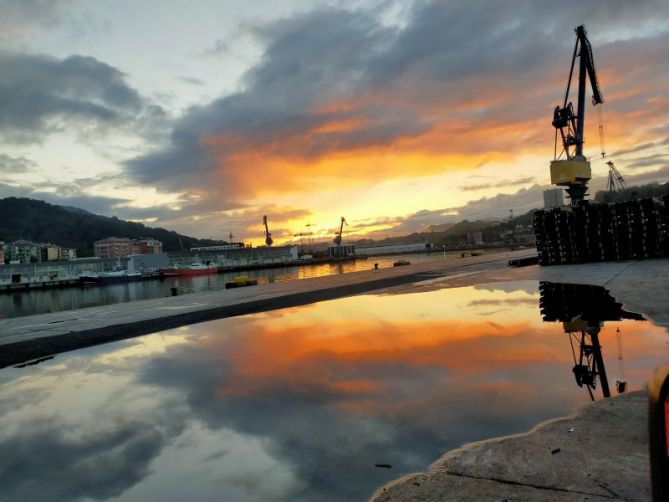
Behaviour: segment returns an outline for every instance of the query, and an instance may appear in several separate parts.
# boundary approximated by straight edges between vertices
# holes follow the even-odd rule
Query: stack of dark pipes
[[[575,208],[558,208],[537,211],[534,215],[534,228],[540,265],[569,264],[621,260],[638,260],[652,258],[669,257],[669,196],[664,196],[663,203],[650,199],[645,199],[622,202],[614,204],[595,204],[583,203]]]

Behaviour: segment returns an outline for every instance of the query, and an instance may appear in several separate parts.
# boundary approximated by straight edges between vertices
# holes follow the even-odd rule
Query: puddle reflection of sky
[[[443,453],[466,442],[526,430],[542,420],[567,414],[590,397],[573,382],[570,342],[559,324],[542,323],[536,281],[400,295],[359,296],[301,307],[205,323],[61,355],[40,365],[0,371],[0,449],[0,485],[8,499],[103,499],[121,496],[126,500],[366,500],[376,487],[405,473],[425,469]],[[646,383],[651,369],[667,358],[667,331],[643,321],[608,322],[600,335],[610,378],[617,378],[616,326],[624,333],[625,376],[634,390]],[[392,469],[376,468],[378,463],[392,465]]]

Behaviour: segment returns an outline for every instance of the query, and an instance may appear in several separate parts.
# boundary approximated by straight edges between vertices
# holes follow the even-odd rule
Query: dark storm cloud
[[[366,77],[365,70],[391,33],[380,27],[366,14],[326,9],[313,12],[257,29],[257,35],[268,41],[268,46],[260,64],[248,71],[244,78],[244,90],[201,107],[193,107],[179,121],[171,135],[171,146],[164,150],[128,162],[129,173],[141,182],[154,183],[171,190],[188,186],[207,187],[215,174],[234,182],[237,174],[224,162],[220,163],[213,157],[225,159],[240,149],[259,147],[271,142],[276,153],[288,156],[295,155],[288,142],[282,147],[282,141],[333,121],[362,119],[375,125],[349,134],[338,131],[315,134],[300,147],[299,156],[317,156],[332,148],[348,149],[371,142],[384,143],[398,134],[407,134],[420,130],[421,126],[414,118],[373,104],[354,110],[319,110],[320,106],[342,99],[355,98],[355,91]],[[203,139],[227,135],[231,138],[230,142],[218,147],[207,148],[202,145]]]
[[[38,141],[51,131],[69,129],[81,122],[102,127],[113,126],[140,130],[143,122],[161,119],[163,113],[161,109],[148,103],[133,89],[126,84],[124,74],[117,69],[94,58],[75,55],[61,60],[50,56],[0,51],[0,132],[4,138],[18,142]]]

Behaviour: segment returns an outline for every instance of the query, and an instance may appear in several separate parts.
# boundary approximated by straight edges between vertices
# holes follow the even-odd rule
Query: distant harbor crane
[[[307,235],[310,248],[310,250],[313,245],[313,232],[311,228],[312,227],[315,225],[311,223],[308,223],[304,226],[308,228],[307,233]]]
[[[626,183],[621,173],[617,169],[612,161],[608,161],[606,164],[609,166],[609,170],[607,184],[607,191],[609,192],[624,191],[628,190]]]
[[[339,231],[336,234],[333,242],[335,243],[338,248],[341,245],[342,241],[342,235],[344,223],[348,226],[347,220],[346,222],[345,217],[342,216],[341,218]]]
[[[266,237],[265,242],[267,246],[271,246],[273,244],[273,240],[271,236],[271,234],[268,228],[268,224],[267,217],[265,214],[263,217],[263,224],[265,229],[265,233]]]
[[[574,50],[563,105],[555,107],[552,124],[555,129],[555,136],[554,159],[550,164],[551,180],[552,185],[565,186],[570,199],[572,207],[576,207],[585,197],[591,177],[591,168],[589,160],[583,155],[584,133],[586,78],[589,78],[593,93],[592,100],[593,105],[598,105],[604,102],[597,79],[591,45],[586,35],[585,27],[581,25],[576,28],[577,39]],[[579,57],[577,110],[576,114],[569,98],[571,82],[577,57]],[[562,150],[558,156],[558,131],[561,138]]]

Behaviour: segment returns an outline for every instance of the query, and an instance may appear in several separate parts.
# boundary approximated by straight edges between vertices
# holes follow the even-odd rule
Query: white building
[[[431,250],[433,244],[427,243],[414,243],[412,244],[384,245],[380,246],[359,247],[355,250],[357,255],[374,256],[395,254],[412,253]]]
[[[544,209],[558,208],[564,206],[564,190],[560,188],[554,189],[543,190],[544,204]]]

